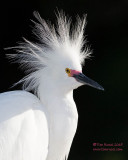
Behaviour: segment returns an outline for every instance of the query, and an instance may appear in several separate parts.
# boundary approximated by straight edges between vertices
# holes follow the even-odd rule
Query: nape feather
[[[39,13],[35,11],[34,15],[38,22],[32,21],[34,24],[33,34],[37,37],[39,41],[38,43],[34,43],[24,38],[23,37],[24,42],[19,43],[19,45],[15,47],[9,47],[5,49],[15,49],[17,53],[13,54],[7,54],[7,57],[16,63],[19,63],[20,67],[27,75],[22,79],[18,82],[13,85],[14,86],[18,84],[23,83],[22,89],[29,91],[33,90],[36,94],[40,83],[40,76],[43,71],[44,67],[48,67],[50,63],[54,61],[58,55],[63,58],[63,54],[65,54],[65,52],[59,52],[62,50],[66,50],[64,49],[69,48],[74,51],[73,55],[70,51],[68,56],[66,53],[67,58],[69,56],[73,57],[76,53],[82,66],[83,65],[85,59],[90,58],[91,53],[89,47],[85,46],[86,42],[84,36],[84,30],[86,23],[86,15],[84,15],[81,19],[78,15],[76,19],[76,23],[73,27],[71,24],[71,18],[67,18],[63,12],[63,11],[60,12],[56,15],[57,19],[56,24],[55,26],[41,18]]]

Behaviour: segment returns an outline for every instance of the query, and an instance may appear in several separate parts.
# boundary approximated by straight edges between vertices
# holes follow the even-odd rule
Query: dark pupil
[[[67,69],[68,74],[69,72],[69,70]]]

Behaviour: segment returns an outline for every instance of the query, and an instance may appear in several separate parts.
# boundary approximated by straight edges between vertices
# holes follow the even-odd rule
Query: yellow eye
[[[70,74],[70,70],[71,69],[67,68],[65,70],[67,74]]]

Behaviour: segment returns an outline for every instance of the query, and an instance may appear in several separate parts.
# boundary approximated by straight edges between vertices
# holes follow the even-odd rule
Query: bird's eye
[[[70,73],[70,69],[68,68],[65,69],[65,70],[68,75]]]

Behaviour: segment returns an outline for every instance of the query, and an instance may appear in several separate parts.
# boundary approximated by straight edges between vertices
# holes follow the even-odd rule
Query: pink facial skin
[[[81,73],[80,71],[72,70],[71,68],[69,76],[72,77],[74,76],[72,75],[77,75]]]

